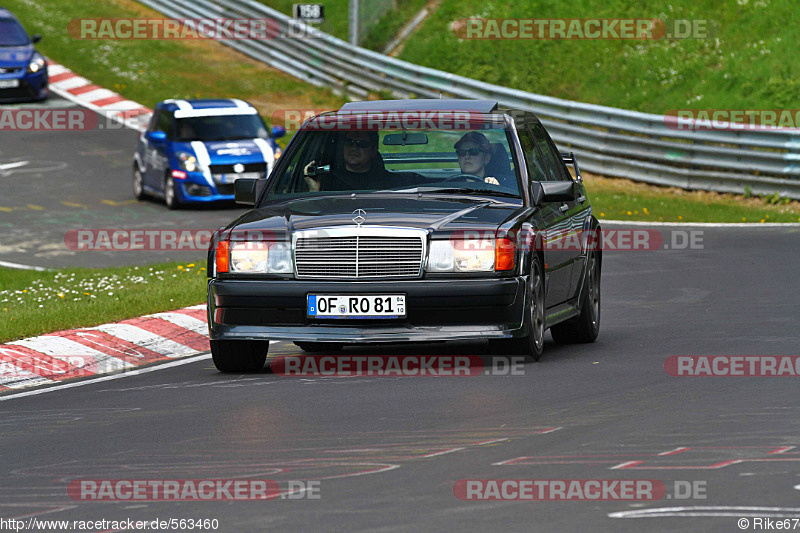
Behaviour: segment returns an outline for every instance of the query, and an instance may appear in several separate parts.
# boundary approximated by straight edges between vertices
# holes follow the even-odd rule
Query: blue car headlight
[[[199,165],[195,156],[187,152],[178,152],[176,156],[180,163],[181,168],[189,172],[191,172],[199,170]]]
[[[27,73],[38,73],[46,68],[46,62],[43,56],[37,52],[33,56],[27,68]]]

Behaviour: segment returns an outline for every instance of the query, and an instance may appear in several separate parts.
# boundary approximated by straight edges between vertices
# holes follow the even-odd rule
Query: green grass
[[[796,19],[797,3],[793,0],[741,0],[722,3],[712,0],[674,0],[668,3],[654,0],[578,0],[567,3],[545,0],[508,2],[504,0],[443,0],[440,7],[406,45],[401,55],[402,59],[495,84],[568,99],[654,113],[662,113],[675,109],[795,109],[800,98],[800,73],[795,68],[800,26],[789,22]],[[713,21],[715,35],[712,39],[648,40],[459,40],[451,29],[451,22],[468,17],[503,18],[629,18],[704,19]]]
[[[67,269],[43,272],[0,268],[0,343],[59,330],[91,326],[198,304],[205,302],[207,281],[204,258],[192,263],[164,263],[147,266],[94,269]]]
[[[599,219],[664,222],[733,222],[764,223],[771,222],[796,223],[800,222],[800,202],[795,201],[783,205],[770,203],[762,198],[744,198],[737,195],[695,191],[690,192],[677,189],[669,189],[637,183],[628,180],[604,178],[590,175],[584,176],[587,191],[591,200],[594,212]]]

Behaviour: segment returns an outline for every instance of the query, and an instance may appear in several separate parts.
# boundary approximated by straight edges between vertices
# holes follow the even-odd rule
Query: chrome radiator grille
[[[333,278],[349,278],[420,277],[425,253],[425,232],[420,230],[407,230],[388,228],[382,231],[378,228],[371,227],[362,229],[350,228],[308,231],[295,233],[295,264],[298,277]]]

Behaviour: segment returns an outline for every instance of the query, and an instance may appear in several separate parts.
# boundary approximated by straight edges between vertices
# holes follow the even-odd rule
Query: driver
[[[490,176],[486,176],[486,168],[490,161],[492,156],[492,150],[491,145],[485,135],[477,131],[473,131],[465,134],[454,146],[460,167],[462,173],[476,176],[484,179],[485,182],[490,184],[499,185],[499,181],[494,177]]]
[[[358,190],[380,188],[387,186],[391,176],[385,168],[378,150],[379,137],[377,131],[350,131],[345,134],[342,151],[344,163],[344,168],[332,170],[332,178],[321,183],[321,177],[309,175],[309,168],[315,164],[314,160],[306,166],[304,179],[311,193],[322,190]]]

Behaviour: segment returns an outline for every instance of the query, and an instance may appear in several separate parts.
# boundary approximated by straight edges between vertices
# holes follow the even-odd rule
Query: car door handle
[[[577,202],[581,203],[582,204],[586,201],[586,197],[583,195],[581,195],[581,196],[577,198]]]
[[[561,212],[565,212],[569,210],[569,206],[566,204],[562,204],[559,208],[559,209]]]

